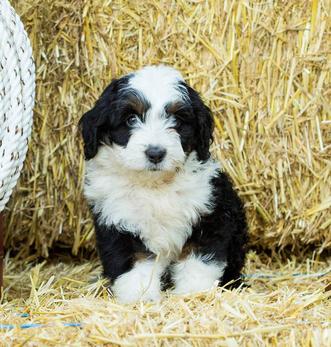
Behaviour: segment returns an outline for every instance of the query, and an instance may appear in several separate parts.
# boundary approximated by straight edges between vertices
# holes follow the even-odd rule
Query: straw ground
[[[331,4],[329,0],[296,1],[234,0],[155,1],[107,0],[94,1],[34,0],[14,0],[13,4],[22,18],[32,42],[37,68],[37,92],[33,136],[21,183],[8,208],[6,246],[19,249],[22,255],[35,251],[46,256],[55,243],[67,246],[76,254],[81,248],[91,247],[93,235],[92,223],[82,196],[83,155],[76,131],[78,119],[94,102],[111,79],[147,64],[169,64],[179,69],[190,84],[200,92],[214,113],[216,125],[213,153],[231,176],[247,206],[253,243],[270,249],[287,246],[299,249],[311,244],[320,251],[331,247],[331,195],[329,178],[331,174],[330,44],[331,20]]]
[[[89,346],[93,345],[156,346],[300,346],[326,347],[331,345],[331,261],[311,256],[302,261],[293,257],[285,263],[277,256],[258,255],[250,251],[245,272],[249,286],[237,291],[229,291],[218,288],[208,293],[202,293],[195,296],[173,296],[166,293],[161,302],[125,306],[117,305],[106,288],[106,283],[100,277],[100,269],[96,261],[77,263],[60,261],[53,264],[45,262],[39,263],[34,261],[18,262],[7,258],[6,287],[3,303],[0,307],[1,325],[15,324],[12,330],[1,329],[0,344],[4,346]],[[42,324],[38,327],[20,328],[21,324]]]

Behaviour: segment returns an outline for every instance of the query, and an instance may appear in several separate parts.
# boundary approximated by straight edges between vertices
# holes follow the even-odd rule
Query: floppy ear
[[[214,123],[212,115],[210,109],[203,102],[199,95],[195,90],[188,86],[187,85],[187,89],[193,110],[195,116],[197,121],[197,131],[196,136],[197,136],[195,149],[197,153],[199,161],[205,161],[210,158],[210,153],[209,148],[213,140],[213,135]]]
[[[93,158],[97,153],[99,142],[101,137],[100,128],[105,122],[105,117],[102,113],[102,111],[97,104],[94,108],[84,114],[81,118],[79,122],[79,126],[82,136],[84,143],[84,152],[86,160]]]
[[[202,100],[200,99],[201,104],[199,108],[196,112],[198,118],[199,132],[198,142],[197,149],[198,159],[202,161],[206,161],[210,157],[210,153],[209,148],[212,143],[213,139],[213,134],[214,124],[211,112],[207,106],[203,104]]]
[[[119,79],[113,79],[103,92],[93,108],[82,116],[79,122],[79,127],[83,138],[84,144],[84,151],[86,160],[93,158],[97,153],[99,144],[102,139],[103,133],[103,127],[106,123],[111,111],[113,105],[118,93],[120,89],[127,81],[128,77],[126,77]]]

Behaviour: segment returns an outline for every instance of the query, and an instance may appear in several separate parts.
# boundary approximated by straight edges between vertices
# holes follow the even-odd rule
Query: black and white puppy
[[[94,216],[98,252],[104,269],[104,275],[110,279],[112,292],[122,302],[126,303],[141,300],[159,300],[162,289],[171,287],[175,293],[190,293],[210,289],[218,281],[223,285],[232,280],[238,280],[244,263],[247,239],[247,229],[244,209],[227,176],[219,170],[219,164],[211,159],[209,149],[212,140],[213,122],[209,108],[205,106],[197,92],[187,85],[178,71],[167,66],[150,66],[111,82],[93,108],[81,118],[80,123],[84,144],[86,163],[85,194]]]

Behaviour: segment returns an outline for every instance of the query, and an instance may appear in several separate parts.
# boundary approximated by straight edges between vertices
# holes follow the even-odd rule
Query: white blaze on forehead
[[[149,66],[137,71],[129,81],[129,87],[133,88],[142,93],[154,109],[159,109],[163,107],[168,103],[178,100],[183,100],[185,97],[185,88],[178,85],[179,82],[185,82],[182,76],[176,69],[162,65],[157,66]]]

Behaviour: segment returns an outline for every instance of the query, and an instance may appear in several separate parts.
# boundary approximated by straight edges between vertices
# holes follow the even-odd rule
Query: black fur
[[[212,137],[214,126],[212,115],[210,110],[203,102],[197,92],[185,83],[181,84],[186,88],[189,98],[189,103],[191,110],[193,114],[193,122],[190,123],[195,125],[194,126],[195,129],[193,137],[191,133],[191,138],[193,142],[191,146],[191,150],[196,150],[199,160],[206,161],[210,156],[209,148],[212,142]]]
[[[231,182],[225,173],[220,172],[219,176],[213,179],[213,183],[214,191],[213,198],[215,202],[215,207],[213,213],[201,219],[200,223],[193,228],[192,236],[188,242],[192,242],[198,245],[198,253],[205,254],[214,254],[213,259],[220,261],[226,261],[227,265],[220,284],[224,285],[233,280],[235,280],[234,286],[240,284],[240,272],[244,264],[248,239],[246,218],[243,205],[235,191],[233,190]]]
[[[130,130],[126,124],[127,118],[134,114],[140,115],[149,108],[148,102],[140,95],[127,87],[130,75],[117,79],[113,80],[109,86],[104,91],[92,109],[84,114],[80,120],[79,124],[84,142],[84,148],[85,158],[88,160],[92,158],[97,154],[98,148],[103,142],[110,143],[115,143],[122,146],[126,145],[130,137]]]
[[[117,277],[131,269],[136,259],[136,254],[144,254],[146,257],[153,256],[151,252],[149,252],[139,237],[137,237],[119,230],[114,226],[108,227],[99,223],[98,220],[98,215],[95,216],[95,221],[96,243],[98,252],[104,271],[104,276],[108,278],[112,283]]]

